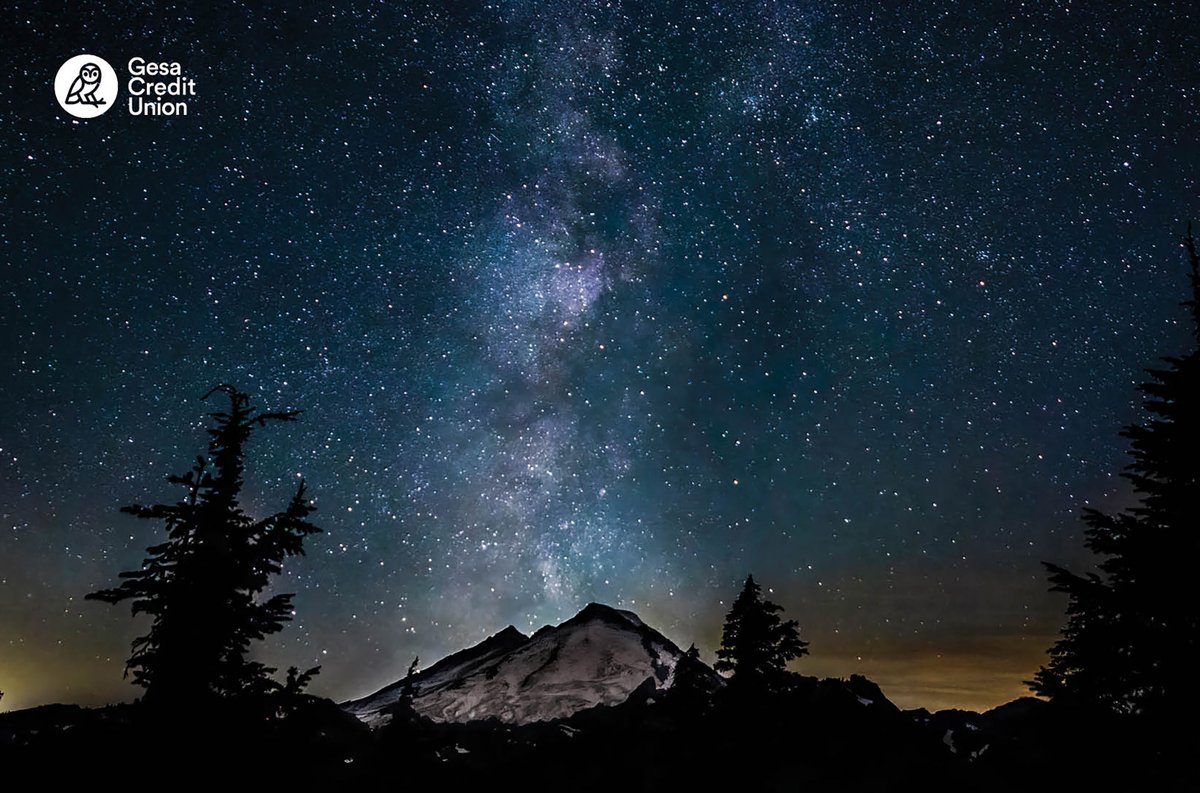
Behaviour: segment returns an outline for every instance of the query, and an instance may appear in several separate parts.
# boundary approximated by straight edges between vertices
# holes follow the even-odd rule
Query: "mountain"
[[[525,724],[562,718],[592,707],[624,703],[635,690],[660,691],[672,687],[676,665],[685,654],[674,643],[644,623],[635,613],[592,602],[571,619],[556,626],[545,626],[529,637],[511,626],[472,647],[447,657],[407,681],[402,679],[366,697],[343,704],[345,710],[371,726],[381,726],[389,719],[388,708],[401,699],[407,684],[411,687],[415,712],[436,722],[466,722],[495,718],[511,724]],[[704,671],[717,684],[717,675],[704,666]]]

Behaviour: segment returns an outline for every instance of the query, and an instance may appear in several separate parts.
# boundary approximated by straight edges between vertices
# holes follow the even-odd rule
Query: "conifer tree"
[[[1190,226],[1184,244],[1190,265],[1189,319],[1193,338],[1190,351],[1182,357],[1165,357],[1163,367],[1149,370],[1149,378],[1140,388],[1147,417],[1144,423],[1127,427],[1121,434],[1130,441],[1132,461],[1123,475],[1131,484],[1138,501],[1126,510],[1109,514],[1091,508],[1084,511],[1086,547],[1100,558],[1097,571],[1081,575],[1047,563],[1052,590],[1068,594],[1067,620],[1059,639],[1049,651],[1050,659],[1030,684],[1034,691],[1057,701],[1103,708],[1116,713],[1142,715],[1164,724],[1177,714],[1191,719],[1200,703],[1200,602],[1194,588],[1196,563],[1200,556],[1200,449],[1196,448],[1200,432],[1200,262]]]
[[[292,594],[275,594],[265,599],[260,598],[287,556],[303,554],[303,538],[320,530],[306,519],[315,508],[306,497],[303,479],[284,510],[256,521],[242,510],[238,500],[244,483],[245,445],[253,429],[275,421],[294,421],[300,411],[256,412],[247,395],[228,385],[218,385],[203,398],[223,393],[231,401],[228,411],[213,412],[207,456],[198,457],[188,474],[168,476],[168,481],[183,488],[184,495],[176,504],[134,505],[122,508],[123,513],[163,522],[167,539],[149,548],[141,569],[120,573],[121,584],[86,596],[113,604],[131,600],[133,614],[147,613],[152,619],[148,634],[135,639],[126,667],[136,685],[144,686],[146,704],[204,706],[220,701],[245,701],[274,692],[299,693],[318,670],[314,668],[302,673],[293,668],[282,686],[269,677],[275,670],[247,657],[252,642],[280,630],[292,617]]]
[[[409,667],[400,689],[399,695],[396,701],[386,708],[385,712],[393,716],[393,722],[410,722],[417,717],[414,705],[416,676],[419,668],[419,657],[414,657]]]
[[[795,620],[783,621],[779,615],[783,607],[763,598],[760,586],[749,575],[742,590],[725,619],[721,645],[717,652],[716,670],[731,672],[735,683],[760,687],[773,687],[786,676],[786,662],[807,654],[808,642],[800,640],[798,624]]]

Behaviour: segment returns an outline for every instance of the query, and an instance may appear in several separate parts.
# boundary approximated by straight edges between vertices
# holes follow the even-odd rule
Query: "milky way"
[[[799,668],[824,674],[870,673],[903,705],[990,705],[1019,694],[1061,622],[1063,603],[1047,593],[1039,560],[1081,561],[1079,507],[1123,503],[1121,425],[1135,418],[1139,368],[1184,347],[1180,237],[1197,208],[1197,41],[1179,4],[1116,13],[1062,5],[845,4],[513,3],[473,7],[232,5],[198,15],[83,2],[68,16],[18,6],[3,30],[1,359],[0,490],[0,681],[5,707],[133,696],[120,671],[138,623],[81,597],[138,563],[156,528],[117,514],[120,504],[174,497],[164,480],[203,448],[204,391],[225,380],[251,391],[260,407],[305,409],[302,421],[255,437],[246,507],[269,510],[305,475],[325,529],[285,574],[298,617],[266,650],[273,663],[323,663],[317,691],[345,699],[399,677],[415,654],[428,662],[512,623],[525,630],[566,618],[592,599],[632,609],[684,646],[694,640],[710,661],[725,607],[749,571],[802,623],[813,653]],[[60,63],[85,51],[123,67],[131,56],[178,62],[197,82],[187,117],[70,119],[50,89]]]

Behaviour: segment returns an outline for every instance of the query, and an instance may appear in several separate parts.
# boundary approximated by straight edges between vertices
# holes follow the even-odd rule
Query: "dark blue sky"
[[[413,654],[428,662],[512,623],[525,631],[567,617],[592,599],[633,609],[685,647],[694,639],[710,660],[724,610],[748,571],[765,583],[813,643],[801,668],[824,674],[869,673],[902,705],[990,705],[1019,694],[1061,622],[1063,603],[1047,593],[1039,560],[1081,561],[1080,506],[1123,504],[1121,425],[1135,419],[1140,368],[1185,347],[1181,235],[1197,208],[1197,39],[1181,4],[1092,11],[1073,4],[843,4],[513,3],[478,6],[235,4],[200,12],[130,3],[10,6],[2,33],[0,362],[0,682],[5,707],[132,696],[120,670],[138,623],[82,596],[139,562],[157,528],[116,513],[121,504],[175,497],[163,479],[204,447],[202,394],[215,382],[235,382],[265,408],[303,407],[304,419],[254,438],[247,507],[262,512],[287,498],[297,472],[308,478],[324,529],[285,576],[299,615],[267,651],[279,664],[323,663],[317,691],[344,699],[401,676]],[[51,85],[60,63],[82,51],[105,57],[124,78],[129,57],[178,62],[197,87],[186,118],[131,117],[122,106],[83,122],[59,109]]]

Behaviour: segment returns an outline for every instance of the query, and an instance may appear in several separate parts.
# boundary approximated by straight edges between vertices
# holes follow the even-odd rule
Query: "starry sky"
[[[1140,368],[1186,346],[1180,237],[1198,209],[1197,37],[1183,3],[1138,4],[1136,12],[1083,3],[844,3],[518,2],[492,4],[230,3],[203,10],[128,2],[7,5],[0,31],[0,405],[0,707],[129,699],[138,691],[120,678],[130,639],[145,628],[124,610],[82,599],[139,562],[159,527],[117,513],[119,505],[176,498],[164,479],[204,449],[204,392],[216,382],[235,382],[263,408],[304,408],[299,424],[273,426],[253,438],[245,505],[254,514],[279,508],[303,473],[325,529],[287,569],[280,589],[296,592],[297,618],[263,650],[271,663],[324,666],[313,690],[342,700],[400,678],[414,654],[427,664],[512,623],[525,631],[566,618],[592,599],[632,609],[684,647],[694,640],[710,662],[725,609],[750,571],[801,625],[813,653],[796,667],[815,675],[869,674],[901,705],[989,707],[1021,694],[1062,621],[1063,601],[1047,592],[1040,560],[1083,564],[1079,507],[1128,504],[1120,426],[1136,418]],[[132,117],[122,108],[83,122],[61,111],[51,88],[59,64],[82,51],[103,56],[125,77],[129,57],[178,62],[197,87],[186,117]]]

